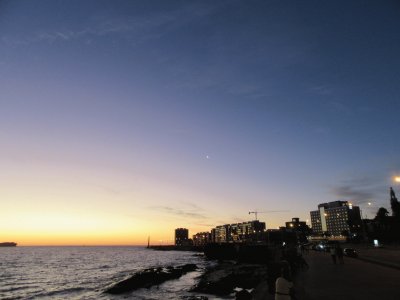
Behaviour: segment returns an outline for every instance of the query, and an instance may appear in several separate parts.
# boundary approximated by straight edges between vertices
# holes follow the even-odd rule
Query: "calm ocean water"
[[[140,247],[13,247],[9,248],[0,248],[0,299],[185,299],[185,296],[194,295],[188,292],[189,288],[196,284],[198,277],[207,265],[212,263],[191,252],[163,251],[155,251]],[[101,292],[114,283],[124,279],[134,272],[145,268],[170,265],[175,266],[187,263],[196,263],[202,270],[189,273],[177,280],[169,281],[159,286],[148,289],[142,289],[126,294],[118,296],[108,295]],[[218,299],[213,296],[208,299]]]

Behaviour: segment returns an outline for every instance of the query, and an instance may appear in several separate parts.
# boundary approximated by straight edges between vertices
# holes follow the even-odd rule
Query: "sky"
[[[362,207],[364,217],[374,217],[379,207],[390,209],[389,186],[400,194],[400,184],[392,181],[400,172],[400,54],[400,4],[396,1],[154,1],[41,1],[0,1],[0,241],[14,241],[22,245],[145,245],[149,235],[152,243],[168,244],[173,242],[175,228],[187,227],[190,235],[221,225],[255,219],[248,211],[260,211],[259,218],[269,228],[277,228],[295,216],[307,221],[319,203],[344,199]]]

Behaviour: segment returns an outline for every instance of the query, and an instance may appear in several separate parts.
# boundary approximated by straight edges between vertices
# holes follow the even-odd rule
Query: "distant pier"
[[[17,245],[17,243],[13,242],[2,242],[1,244],[0,242],[0,247],[16,247]]]
[[[161,251],[187,251],[198,252],[202,252],[204,251],[204,247],[198,246],[186,246],[168,245],[154,245],[152,246],[148,246],[149,249]]]

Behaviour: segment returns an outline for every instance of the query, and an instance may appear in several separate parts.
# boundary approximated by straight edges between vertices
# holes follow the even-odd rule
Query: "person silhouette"
[[[336,251],[336,247],[332,245],[330,248],[330,254],[334,265],[335,263],[336,265],[336,256],[337,252]]]
[[[281,276],[276,279],[275,288],[275,300],[291,300],[294,293],[294,286],[290,276],[290,269],[288,265],[287,266],[283,266],[281,269]]]
[[[337,257],[340,264],[344,264],[343,254],[343,250],[338,243],[336,250],[337,254]]]

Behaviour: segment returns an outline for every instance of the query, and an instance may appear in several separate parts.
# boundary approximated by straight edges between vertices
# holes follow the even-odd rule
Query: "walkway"
[[[310,267],[308,271],[300,271],[296,277],[295,282],[297,290],[298,299],[320,300],[339,299],[364,299],[362,300],[375,299],[396,300],[400,299],[400,271],[396,269],[356,259],[345,257],[343,266],[339,264],[334,265],[329,254],[320,252],[311,251],[308,255],[304,256]]]
[[[400,270],[395,268],[369,262],[359,259],[344,257],[344,264],[333,264],[331,257],[329,253],[311,251],[303,256],[311,267],[307,270],[299,271],[295,278],[296,295],[298,300],[335,300],[339,299],[344,300],[356,300],[360,299],[365,300],[396,300],[400,299]],[[256,300],[273,300],[275,296],[268,293],[266,282],[256,288],[254,298]],[[400,257],[400,250],[398,253]]]

